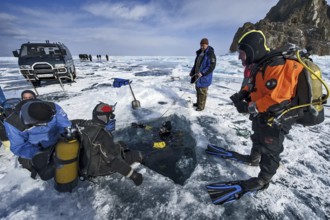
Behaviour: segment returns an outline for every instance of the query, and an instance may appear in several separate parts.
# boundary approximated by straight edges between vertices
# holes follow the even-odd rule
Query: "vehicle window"
[[[21,56],[26,56],[27,54],[27,50],[28,52],[27,46],[22,46],[21,51]]]
[[[28,56],[44,56],[51,55],[49,56],[57,55],[61,55],[61,52],[59,48],[55,46],[47,46],[39,45],[41,46],[29,45],[23,45],[21,49],[21,57]]]

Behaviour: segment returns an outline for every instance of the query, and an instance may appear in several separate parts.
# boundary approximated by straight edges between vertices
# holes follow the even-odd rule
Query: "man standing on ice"
[[[236,93],[230,97],[239,113],[249,113],[252,124],[252,129],[254,133],[251,135],[252,147],[250,155],[244,155],[212,145],[208,145],[206,152],[213,155],[217,155],[222,158],[238,161],[253,166],[260,166],[259,176],[244,180],[228,182],[221,184],[212,184],[207,186],[208,191],[212,199],[214,204],[221,204],[238,199],[246,193],[264,189],[268,187],[269,183],[279,167],[280,159],[280,155],[284,150],[283,144],[285,135],[289,133],[292,125],[297,119],[295,115],[287,114],[283,116],[280,123],[273,122],[275,115],[279,115],[291,106],[296,93],[295,93],[298,82],[298,77],[304,69],[303,65],[293,60],[287,60],[283,57],[269,60],[270,49],[266,45],[266,39],[263,33],[258,30],[251,30],[243,35],[238,42],[239,57],[243,64],[249,65],[254,64],[259,69],[253,69],[249,84],[242,89],[239,93]]]
[[[196,111],[203,111],[205,107],[207,96],[208,88],[212,82],[213,72],[215,68],[216,64],[216,57],[214,53],[214,49],[210,46],[209,47],[209,42],[207,38],[203,38],[200,43],[200,49],[196,52],[197,56],[196,56],[194,65],[191,70],[190,74],[191,78],[191,83],[195,84],[197,95],[197,103],[194,103],[193,106],[196,107]]]

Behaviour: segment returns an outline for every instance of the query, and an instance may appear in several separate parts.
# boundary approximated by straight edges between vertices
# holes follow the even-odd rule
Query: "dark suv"
[[[76,78],[76,72],[72,56],[68,48],[64,44],[60,43],[50,43],[47,40],[46,43],[30,43],[30,42],[22,44],[20,50],[13,51],[13,55],[19,58],[18,61],[20,71],[24,77],[34,85],[36,86],[40,86],[40,80],[50,80],[55,79],[59,80],[65,79],[70,82]]]

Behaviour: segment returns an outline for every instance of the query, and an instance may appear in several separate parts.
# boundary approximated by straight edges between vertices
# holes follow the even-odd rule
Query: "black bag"
[[[114,171],[111,170],[109,164],[116,156],[120,156],[121,150],[119,145],[114,144],[112,134],[104,129],[104,128],[96,124],[91,121],[82,121],[80,120],[77,124],[77,120],[72,122],[77,125],[79,132],[80,149],[79,158],[79,175],[84,178],[108,175],[112,174]]]

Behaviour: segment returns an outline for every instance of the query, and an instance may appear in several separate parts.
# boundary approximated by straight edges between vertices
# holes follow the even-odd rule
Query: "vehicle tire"
[[[75,68],[73,74],[72,72],[73,79],[76,79],[76,72]]]
[[[73,72],[71,70],[70,72],[70,76],[71,78],[71,75],[73,80],[69,79],[67,79],[67,82],[71,82],[75,80],[76,78],[76,73],[75,68]]]

